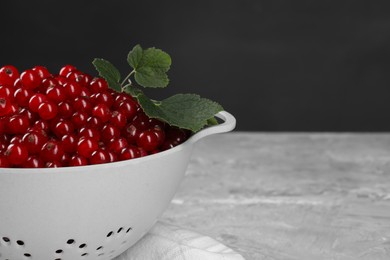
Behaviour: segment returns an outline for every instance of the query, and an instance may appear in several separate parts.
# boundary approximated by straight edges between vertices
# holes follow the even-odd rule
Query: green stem
[[[135,70],[134,70],[130,72],[126,77],[121,84],[121,85],[123,89],[123,86],[131,76],[132,75],[135,73]]]

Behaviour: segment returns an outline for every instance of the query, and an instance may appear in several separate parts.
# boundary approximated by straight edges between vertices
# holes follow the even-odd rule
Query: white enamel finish
[[[23,260],[32,259],[45,260],[112,259],[127,249],[142,237],[153,225],[168,205],[175,193],[188,165],[194,143],[200,139],[212,134],[231,131],[235,126],[235,118],[227,112],[221,112],[216,115],[226,122],[219,125],[207,128],[194,135],[184,143],[167,151],[141,158],[114,163],[88,166],[44,169],[0,169],[0,260]]]

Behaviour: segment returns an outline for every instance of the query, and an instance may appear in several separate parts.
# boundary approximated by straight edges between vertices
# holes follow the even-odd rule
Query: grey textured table
[[[361,260],[390,259],[390,134],[282,134],[230,133],[206,138],[196,145],[186,176],[168,210],[164,213],[162,220],[192,229],[215,238],[243,254],[247,260],[257,259],[316,260],[326,259]]]

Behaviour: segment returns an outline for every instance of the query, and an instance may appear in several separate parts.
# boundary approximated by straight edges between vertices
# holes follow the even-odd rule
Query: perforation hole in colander
[[[62,248],[57,248],[53,253],[53,258],[50,260],[64,260],[87,259],[98,259],[105,260],[112,259],[115,255],[128,241],[130,233],[133,229],[132,227],[128,227],[120,226],[122,227],[115,228],[107,232],[104,242],[100,245],[90,245],[86,242],[82,242],[78,241],[74,238],[70,238],[65,241]],[[17,239],[13,240],[10,236],[0,236],[0,246],[3,250],[0,249],[0,260],[21,260],[19,259],[28,260],[35,260],[34,256],[28,251],[28,241]],[[6,252],[13,252],[14,256],[16,248],[21,254],[15,259]]]

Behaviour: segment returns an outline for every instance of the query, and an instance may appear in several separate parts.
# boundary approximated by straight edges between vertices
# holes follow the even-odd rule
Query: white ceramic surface
[[[136,159],[114,163],[88,166],[41,169],[12,169],[0,168],[0,260],[77,260],[81,259],[102,260],[112,259],[126,250],[143,236],[153,225],[166,208],[173,197],[186,170],[194,144],[200,139],[212,134],[231,131],[235,126],[235,117],[224,111],[215,115],[225,121],[222,124],[204,129],[193,136],[184,143],[167,151]]]

